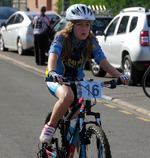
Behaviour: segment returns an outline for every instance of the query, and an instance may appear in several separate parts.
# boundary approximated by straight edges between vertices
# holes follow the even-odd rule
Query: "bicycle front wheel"
[[[104,132],[99,126],[93,125],[89,127],[88,126],[87,132],[88,138],[89,136],[90,144],[86,145],[86,152],[84,155],[81,150],[80,148],[80,158],[85,157],[86,154],[86,157],[91,158],[111,158],[111,154],[110,147],[108,140]]]
[[[145,72],[143,77],[142,84],[143,90],[146,95],[146,96],[150,98],[150,67],[149,67],[146,72]]]

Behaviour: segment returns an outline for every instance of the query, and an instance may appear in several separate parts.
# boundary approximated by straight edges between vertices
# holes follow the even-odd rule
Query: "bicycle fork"
[[[79,158],[87,158],[88,154],[87,156],[87,145],[90,144],[90,134],[87,132],[86,127],[87,124],[94,124],[100,127],[101,127],[100,114],[101,113],[97,113],[89,111],[89,112],[86,113],[86,114],[91,116],[95,116],[95,121],[84,122],[84,113],[79,113],[79,119],[80,133],[79,131],[80,139],[80,153]]]

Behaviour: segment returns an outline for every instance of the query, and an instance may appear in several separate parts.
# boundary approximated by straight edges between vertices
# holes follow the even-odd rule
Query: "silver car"
[[[1,29],[1,36],[0,47],[2,51],[7,51],[9,47],[9,49],[17,50],[20,55],[24,54],[25,50],[28,50],[33,48],[34,46],[33,31],[33,27],[32,29],[31,23],[33,19],[37,14],[36,12],[29,12],[19,11],[17,12],[16,12],[11,16],[10,17],[3,25]]]

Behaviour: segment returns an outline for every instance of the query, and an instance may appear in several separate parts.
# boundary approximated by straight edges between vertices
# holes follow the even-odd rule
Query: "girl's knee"
[[[73,91],[69,88],[71,87],[64,87],[66,86],[59,88],[57,91],[57,95],[59,99],[59,102],[60,100],[61,104],[65,104],[67,106],[71,105],[71,104],[74,100],[75,96],[74,98],[74,94]]]
[[[65,94],[64,93],[63,101],[66,102],[72,103],[74,100],[74,94],[70,92],[69,92]]]
[[[60,97],[60,100],[62,103],[63,104],[67,105],[65,106],[70,106],[74,100],[74,94],[70,92],[66,93],[62,93],[64,94]]]

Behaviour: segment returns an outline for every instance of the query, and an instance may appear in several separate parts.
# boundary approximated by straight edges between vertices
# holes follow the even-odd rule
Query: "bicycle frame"
[[[85,130],[87,124],[95,124],[99,126],[101,126],[100,115],[99,113],[92,112],[91,109],[91,101],[86,99],[85,104],[80,103],[83,101],[82,98],[81,98],[73,108],[63,119],[62,123],[63,127],[63,133],[65,133],[62,138],[62,139],[64,143],[61,149],[63,151],[61,152],[59,152],[59,150],[57,144],[58,139],[54,140],[57,150],[57,154],[56,156],[53,152],[49,151],[46,148],[46,153],[54,158],[58,157],[59,158],[65,158],[63,157],[60,156],[63,156],[58,153],[65,153],[65,157],[66,158],[73,158],[74,153],[77,146],[78,141],[80,137],[80,139],[82,158],[84,158],[83,154],[85,157],[86,158],[86,145],[90,143],[88,139],[88,135],[86,135]],[[69,128],[71,117],[80,109],[76,123],[75,128],[73,134],[69,133]],[[84,122],[85,115],[88,115],[95,116],[96,121],[94,121]],[[68,132],[70,136],[68,136],[67,138]]]
[[[91,104],[91,99],[85,99],[84,101],[83,97],[81,97],[76,104],[72,107],[67,112],[64,116],[58,123],[57,128],[61,129],[60,130],[61,136],[62,138],[61,143],[62,141],[62,145],[58,147],[58,139],[60,139],[61,138],[53,138],[52,141],[53,145],[55,145],[55,148],[51,147],[52,146],[47,147],[47,146],[43,144],[42,149],[38,153],[43,152],[49,155],[54,158],[73,158],[75,152],[75,148],[78,147],[78,141],[80,141],[80,153],[79,157],[86,158],[87,155],[88,157],[86,150],[87,145],[91,143],[90,140],[90,130],[88,131],[86,126],[89,124],[93,124],[101,128],[101,126],[100,113],[96,112],[92,112],[91,109],[94,104]],[[75,126],[73,133],[70,133],[69,130],[71,120],[74,115],[78,110],[79,112]],[[101,87],[115,88],[117,84],[117,81],[113,80],[109,81],[106,81],[101,83]],[[95,120],[94,121],[88,120],[90,121],[85,121],[85,117],[88,116],[94,116],[95,118]],[[100,149],[99,152],[102,153],[104,149]],[[108,146],[107,145],[108,149],[109,144],[108,142],[106,143]],[[108,155],[110,155],[110,149],[108,152]],[[88,86],[82,86],[88,90],[86,87]],[[97,88],[98,87],[94,85],[93,87],[95,88],[95,87]],[[95,100],[95,104],[96,103],[96,99],[94,96]],[[57,152],[55,153],[55,155],[53,151]],[[48,79],[48,81],[52,81],[50,80]],[[95,91],[93,92],[97,92],[99,91]],[[91,90],[96,90],[94,89],[93,89]],[[96,93],[94,94],[99,94],[97,93]]]

